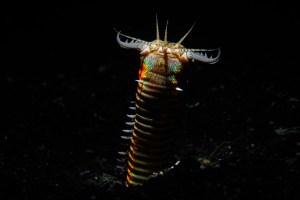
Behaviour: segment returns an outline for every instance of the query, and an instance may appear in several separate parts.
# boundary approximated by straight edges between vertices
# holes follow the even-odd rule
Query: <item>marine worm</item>
[[[164,170],[170,166],[170,147],[172,144],[170,139],[177,128],[178,121],[180,120],[180,110],[182,106],[181,102],[182,88],[181,75],[188,65],[190,61],[198,61],[211,64],[216,63],[220,57],[221,49],[190,49],[186,48],[181,44],[191,31],[193,26],[190,29],[179,41],[175,43],[167,41],[167,24],[165,29],[164,40],[160,40],[158,21],[156,17],[156,40],[149,42],[123,34],[120,32],[117,33],[117,42],[121,47],[129,49],[135,49],[139,51],[141,60],[137,83],[137,89],[134,104],[130,108],[136,114],[128,115],[129,121],[125,123],[130,127],[122,131],[125,134],[120,137],[127,141],[128,149],[118,153],[123,156],[119,161],[124,163],[117,167],[124,169],[125,175],[125,183],[127,187],[141,185],[147,181],[152,175]],[[208,56],[208,52],[213,52],[217,52],[215,56]],[[122,38],[128,39],[122,42]]]

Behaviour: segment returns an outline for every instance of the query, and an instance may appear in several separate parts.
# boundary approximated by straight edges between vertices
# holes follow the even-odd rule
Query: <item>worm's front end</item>
[[[126,186],[132,186],[141,185],[149,179],[154,174],[164,170],[171,166],[171,158],[170,151],[172,134],[177,130],[182,108],[181,96],[182,92],[181,85],[181,77],[183,72],[190,60],[196,60],[208,63],[214,63],[218,61],[220,54],[220,50],[192,49],[187,49],[182,46],[181,43],[191,30],[177,43],[171,43],[167,41],[167,31],[165,31],[165,37],[163,41],[159,39],[159,35],[158,24],[156,23],[157,36],[156,40],[149,42],[118,33],[117,40],[121,47],[139,50],[141,55],[141,64],[136,95],[135,107],[130,107],[135,111],[135,115],[129,115],[130,121],[125,123],[132,127],[123,131],[126,135],[120,136],[124,139],[128,141],[128,150],[125,152],[118,152],[125,157],[121,161],[125,162],[126,180]],[[219,51],[215,57],[208,57],[206,51]],[[131,39],[131,42],[122,42],[121,37]]]

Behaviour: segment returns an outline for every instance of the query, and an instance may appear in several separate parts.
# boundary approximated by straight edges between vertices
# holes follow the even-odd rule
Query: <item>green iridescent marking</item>
[[[171,67],[170,65],[170,70],[173,72],[177,73],[181,71],[181,66],[179,65],[172,65]]]
[[[144,180],[148,180],[148,177],[146,177],[139,175],[136,174],[131,172],[131,176],[137,179]]]
[[[172,75],[168,77],[168,80],[174,84],[177,84],[178,82],[176,79],[175,75]]]
[[[153,67],[153,64],[151,60],[149,59],[145,59],[144,61],[144,65],[147,69]]]
[[[135,186],[141,185],[139,184],[141,183],[137,183],[131,180],[129,180],[130,185]]]
[[[140,72],[139,80],[140,79],[147,77],[147,72],[150,71],[150,70],[153,66],[153,64],[150,59],[144,59],[142,69]]]
[[[171,71],[177,74],[178,73],[182,70],[182,65],[180,63],[172,61],[173,60],[169,60],[169,67],[170,71]]]

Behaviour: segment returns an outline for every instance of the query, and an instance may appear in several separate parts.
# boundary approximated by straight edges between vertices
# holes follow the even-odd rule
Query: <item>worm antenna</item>
[[[196,23],[194,23],[187,33],[176,43],[176,47],[178,47],[188,35],[191,31],[193,28],[195,24]]]
[[[165,30],[164,41],[167,42],[167,32],[168,22],[167,20]]]
[[[156,40],[160,40],[159,31],[158,20],[157,13],[156,15]]]

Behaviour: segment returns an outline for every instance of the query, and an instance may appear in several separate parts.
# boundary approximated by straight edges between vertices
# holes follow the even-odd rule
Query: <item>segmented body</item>
[[[182,92],[181,85],[182,73],[187,66],[190,60],[198,60],[203,62],[212,63],[216,62],[220,56],[220,52],[213,58],[201,53],[194,53],[197,51],[204,52],[210,50],[186,49],[180,44],[189,32],[177,43],[171,43],[167,42],[165,32],[165,41],[159,40],[158,25],[157,26],[157,39],[152,42],[147,42],[118,33],[117,40],[122,47],[138,49],[141,53],[141,64],[136,95],[135,107],[130,107],[135,111],[135,115],[129,115],[131,121],[126,123],[132,127],[123,131],[129,135],[121,137],[129,142],[128,151],[119,153],[126,157],[125,162],[126,170],[126,186],[142,185],[150,176],[167,168],[170,167],[170,151],[172,134],[176,131],[182,106],[181,97]],[[120,35],[133,40],[130,42],[121,42]]]
[[[178,60],[177,58],[167,57],[163,55],[157,55],[152,53],[142,58],[142,64],[139,75],[139,79],[136,96],[136,116],[134,120],[135,124],[133,129],[128,162],[128,166],[127,185],[131,185],[142,184],[154,172],[162,171],[170,165],[169,150],[172,133],[176,131],[178,116],[181,92],[176,90],[178,84],[177,76],[183,68],[182,64]]]

